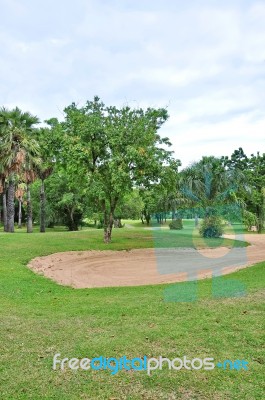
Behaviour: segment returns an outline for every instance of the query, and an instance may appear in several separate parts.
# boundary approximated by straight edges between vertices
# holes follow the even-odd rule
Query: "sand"
[[[213,273],[217,275],[230,273],[250,266],[257,262],[265,260],[265,235],[251,234],[246,234],[243,239],[252,245],[248,247],[236,249],[234,254],[229,258],[229,249],[222,247],[215,249],[204,249],[198,251],[194,249],[161,249],[138,249],[127,251],[76,251],[57,253],[48,256],[35,258],[29,264],[30,269],[51,279],[62,285],[66,285],[75,288],[91,288],[102,287],[135,286],[178,282],[187,280],[211,277]]]

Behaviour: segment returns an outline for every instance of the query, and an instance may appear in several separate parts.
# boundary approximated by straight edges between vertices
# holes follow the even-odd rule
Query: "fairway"
[[[150,248],[154,240],[149,230],[124,229],[115,230],[113,242],[107,245],[100,241],[101,230],[85,230],[78,232],[49,232],[45,235],[34,233],[30,235],[23,233],[12,235],[0,233],[1,249],[0,273],[1,327],[1,374],[0,397],[4,399],[151,399],[260,399],[264,397],[264,357],[263,344],[264,322],[264,262],[214,281],[208,279],[194,283],[197,293],[197,300],[192,302],[165,301],[166,290],[186,292],[192,289],[184,284],[114,288],[82,289],[78,290],[62,286],[29,270],[26,265],[33,258],[59,252],[97,250],[129,250],[135,248]],[[119,371],[115,376],[108,371],[92,371],[52,370],[53,358],[57,352],[64,357],[97,357],[101,355],[108,357],[158,357],[162,355],[169,358],[180,357],[185,354],[188,358],[201,357],[213,357],[216,361],[230,359],[246,359],[249,363],[249,371],[225,370],[215,369],[211,371],[178,371],[165,369],[153,371],[149,377],[145,371]],[[213,285],[221,286],[233,279],[245,287],[245,293],[243,297],[229,298],[214,294]]]
[[[126,1],[36,1],[0,0],[1,19],[0,32],[1,78],[0,89],[0,400],[265,400],[265,112],[264,44],[265,40],[265,1]]]

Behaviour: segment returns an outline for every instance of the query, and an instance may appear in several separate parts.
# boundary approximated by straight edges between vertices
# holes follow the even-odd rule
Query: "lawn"
[[[213,298],[212,293],[212,279],[197,282],[199,296],[197,301],[184,303],[164,301],[165,290],[186,290],[184,284],[102,289],[73,289],[61,286],[43,277],[36,275],[26,267],[29,260],[37,256],[60,251],[96,249],[125,249],[151,247],[164,240],[153,231],[127,228],[114,231],[113,243],[106,245],[102,243],[102,230],[89,229],[78,232],[49,232],[45,234],[33,233],[6,234],[0,233],[1,252],[0,269],[1,278],[0,285],[1,317],[0,341],[1,353],[0,372],[0,399],[133,399],[264,399],[264,308],[265,262],[225,277],[216,282],[220,284],[233,278],[245,286],[246,296],[234,298]],[[90,358],[102,355],[108,357],[157,357],[162,356],[170,358],[186,356],[190,358],[201,357],[213,357],[216,361],[244,359],[249,362],[249,371],[222,370],[217,368],[211,371],[179,371],[163,369],[155,371],[149,376],[144,372],[120,372],[113,377],[109,371],[52,371],[52,362],[55,352],[65,357]],[[192,244],[191,235],[182,233],[173,233],[169,231],[168,236],[177,245],[187,247]],[[225,241],[228,246],[239,245],[242,242]],[[166,244],[171,244],[170,239],[165,239]]]

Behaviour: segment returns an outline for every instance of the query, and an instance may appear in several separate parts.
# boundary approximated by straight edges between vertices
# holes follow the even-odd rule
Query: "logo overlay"
[[[105,358],[107,357],[102,356],[91,358],[63,358],[59,352],[53,356],[53,370],[59,370],[70,369],[75,371],[78,370],[92,370],[96,371],[105,370],[109,370],[111,375],[115,375],[120,371],[145,371],[150,376],[152,371],[161,370],[164,368],[177,371],[182,370],[212,370],[216,368],[227,370],[233,370],[237,371],[244,370],[248,371],[248,362],[244,360],[237,360],[233,361],[228,359],[223,361],[215,363],[212,357],[190,359],[186,356],[181,357],[177,357],[173,359],[165,358],[161,356],[149,358],[145,355],[143,358],[137,357],[130,359],[125,356],[119,358],[113,357]]]

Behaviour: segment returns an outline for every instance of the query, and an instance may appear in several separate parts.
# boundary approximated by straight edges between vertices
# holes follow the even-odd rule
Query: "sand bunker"
[[[265,260],[265,235],[248,234],[243,238],[253,245],[246,248],[231,249],[228,253],[226,248],[208,249],[199,252],[194,249],[138,249],[127,251],[77,251],[57,253],[44,257],[38,257],[30,262],[29,267],[34,271],[44,275],[60,284],[80,288],[127,286],[135,286],[178,282],[188,280],[205,278],[214,275],[226,274],[251,265],[257,262]]]

